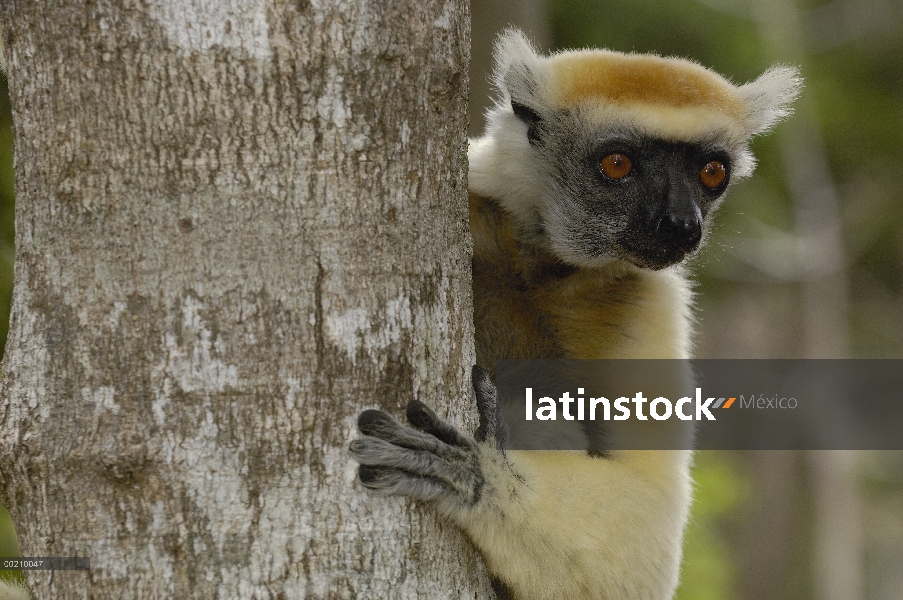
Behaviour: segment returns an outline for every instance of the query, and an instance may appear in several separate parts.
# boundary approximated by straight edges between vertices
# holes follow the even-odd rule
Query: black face
[[[705,218],[727,187],[730,175],[730,159],[726,152],[688,143],[676,143],[647,138],[638,142],[615,140],[604,142],[589,157],[589,168],[594,171],[599,201],[609,206],[616,202],[624,212],[628,224],[616,235],[614,246],[620,258],[645,268],[660,269],[679,262],[700,246]],[[611,239],[603,243],[611,251]]]

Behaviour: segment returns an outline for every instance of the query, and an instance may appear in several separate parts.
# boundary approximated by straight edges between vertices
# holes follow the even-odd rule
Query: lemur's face
[[[614,129],[588,130],[579,119],[561,113],[550,123],[536,116],[531,120],[520,108],[521,117],[526,116],[530,126],[528,133],[531,150],[544,156],[542,162],[550,166],[541,219],[553,251],[567,262],[583,266],[600,265],[613,259],[624,260],[642,268],[657,270],[682,262],[700,247],[709,217],[729,186],[732,160],[728,150],[715,143],[674,142],[648,136],[626,127]]]
[[[639,267],[658,270],[681,262],[700,247],[709,217],[726,191],[731,178],[731,153],[712,136],[712,142],[683,142],[663,140],[626,127],[589,128],[583,116],[560,113],[554,119],[546,120],[519,105],[514,113],[530,125],[527,134],[531,148],[549,168],[545,174],[541,220],[552,250],[565,262],[583,266],[601,265],[614,259],[627,261]]]

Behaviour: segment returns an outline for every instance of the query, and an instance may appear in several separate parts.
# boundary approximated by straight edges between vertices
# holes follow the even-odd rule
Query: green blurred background
[[[751,80],[775,62],[800,65],[806,86],[793,118],[753,144],[760,164],[754,177],[735,186],[717,218],[715,231],[694,266],[699,280],[697,356],[706,358],[903,357],[903,8],[903,0],[707,0],[693,1],[633,0],[478,0],[473,4],[472,135],[479,135],[489,87],[486,83],[492,37],[508,23],[522,26],[544,49],[592,46],[690,57],[740,83]],[[714,452],[696,453],[696,500],[688,533],[679,599],[903,600],[903,452]],[[0,80],[0,340],[5,341],[12,279],[13,215],[12,132],[5,82]],[[17,552],[8,517],[0,506],[0,557]],[[21,576],[0,570],[0,577]]]

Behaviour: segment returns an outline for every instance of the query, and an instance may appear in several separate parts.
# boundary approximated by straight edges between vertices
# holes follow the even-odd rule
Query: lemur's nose
[[[692,250],[699,244],[701,237],[701,220],[697,210],[690,211],[684,210],[667,210],[658,224],[657,233],[660,242],[665,245],[684,252]]]

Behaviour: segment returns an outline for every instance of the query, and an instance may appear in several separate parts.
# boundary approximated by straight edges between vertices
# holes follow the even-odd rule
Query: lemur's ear
[[[526,37],[523,32],[516,28],[509,28],[500,34],[494,45],[494,82],[501,92],[507,92],[509,96],[522,104],[529,104],[528,99],[537,93],[541,71],[540,59],[533,46]]]
[[[800,93],[802,86],[802,79],[797,68],[788,66],[773,66],[755,80],[739,87],[738,91],[743,99],[747,110],[746,126],[748,135],[755,135],[766,131],[792,113],[791,104]]]
[[[540,92],[544,76],[539,57],[534,48],[523,32],[516,28],[508,28],[500,35],[495,44],[494,53],[495,65],[493,79],[501,94],[500,102],[505,103],[509,102],[515,115],[529,126],[528,137],[531,144],[538,144],[538,127],[542,120]]]

